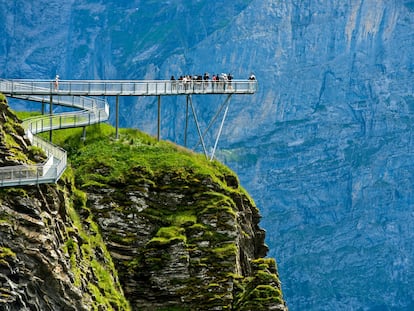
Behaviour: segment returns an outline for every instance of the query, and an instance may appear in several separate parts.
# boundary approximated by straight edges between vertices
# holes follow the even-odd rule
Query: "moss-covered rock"
[[[42,162],[45,158],[44,152],[38,148],[31,146],[29,141],[24,136],[24,130],[21,125],[21,121],[16,116],[9,108],[6,97],[0,93],[0,166],[10,166],[24,164],[32,164]]]
[[[11,188],[0,188],[0,304],[2,310],[46,310],[131,310],[124,295],[112,259],[99,232],[98,226],[94,223],[86,206],[87,198],[85,193],[75,188],[73,174],[69,168],[58,185],[42,185]],[[35,162],[37,157],[42,157],[42,152],[30,146],[28,141],[23,138],[24,133],[17,118],[8,108],[4,97],[0,96],[0,158],[3,165],[14,165]]]
[[[2,243],[0,250],[0,303],[8,310],[100,310],[129,310],[129,304],[125,298],[117,276],[117,272],[96,225],[89,219],[82,220],[76,210],[83,206],[76,206],[67,187],[42,185],[38,187],[23,187],[17,191],[12,188],[0,188],[0,239]]]
[[[0,249],[0,278],[5,285],[0,288],[0,303],[6,304],[9,310],[31,309],[50,310],[286,310],[274,260],[266,258],[267,248],[264,242],[264,232],[259,226],[260,214],[253,201],[239,183],[236,175],[220,163],[207,161],[204,156],[196,154],[167,142],[158,142],[149,136],[134,130],[120,130],[120,139],[114,139],[114,128],[104,125],[88,127],[86,140],[81,140],[81,129],[54,131],[54,140],[68,151],[70,164],[58,185],[0,189],[0,237],[3,242]]]
[[[95,133],[84,141],[80,151],[72,157],[77,183],[88,195],[87,205],[99,226],[116,265],[125,294],[134,310],[153,310],[171,308],[210,310],[231,310],[255,308],[259,310],[286,310],[282,295],[274,261],[262,259],[268,251],[264,241],[264,232],[259,226],[260,215],[253,201],[239,184],[237,176],[226,167],[217,162],[210,162],[203,157],[165,142],[159,142],[137,131],[121,131],[120,140],[113,140],[111,135],[96,138],[96,131],[107,132],[106,126],[95,127]],[[64,143],[69,147],[74,142],[73,138],[66,138]],[[263,260],[259,265],[256,260]]]

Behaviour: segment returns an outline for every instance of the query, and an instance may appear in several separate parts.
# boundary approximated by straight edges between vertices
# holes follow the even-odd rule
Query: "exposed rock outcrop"
[[[95,127],[93,135],[88,136],[76,154],[72,156],[73,169],[68,168],[58,185],[48,185],[14,188],[0,188],[0,302],[4,310],[230,310],[287,310],[282,294],[275,261],[264,257],[268,250],[264,242],[264,232],[259,226],[260,215],[254,203],[240,185],[237,178],[228,168],[168,143],[160,143],[135,131],[122,132],[120,141],[100,134],[100,127]],[[79,136],[67,136],[66,143],[79,143]],[[0,120],[1,129],[8,128],[8,117]],[[145,155],[145,159],[132,156],[138,153]]]
[[[10,188],[0,188],[0,309],[13,311],[102,310],[129,310],[128,304],[122,293],[113,264],[95,224],[91,220],[84,208],[86,200],[84,194],[74,188],[70,179],[62,179],[59,185],[46,185]],[[24,130],[19,126],[20,122],[8,108],[4,97],[0,94],[2,101],[0,109],[0,132],[2,136],[0,155],[0,159],[19,159],[5,161],[1,164],[16,165],[30,162],[30,144],[23,137]],[[79,218],[75,206],[78,211],[83,210],[83,219]],[[65,177],[71,176],[70,170]]]
[[[82,223],[77,219],[76,213],[71,206],[71,197],[59,187],[46,185],[37,187],[7,188],[0,189],[0,304],[2,310],[30,311],[35,310],[98,310],[100,306],[106,310],[128,310],[128,304],[122,294],[122,290],[118,282],[113,264],[97,231],[86,227],[87,220]]]
[[[252,200],[240,185],[236,176],[225,166],[217,162],[210,162],[204,157],[166,142],[158,142],[153,138],[133,130],[121,131],[120,139],[115,141],[101,136],[88,138],[75,157],[74,164],[77,185],[87,193],[88,206],[96,221],[114,261],[125,293],[133,309],[148,310],[171,308],[183,310],[286,310],[274,260],[262,258],[267,254],[267,247],[264,243],[264,232],[258,225],[260,217],[258,210]]]
[[[126,295],[135,309],[152,310],[156,307],[177,307],[204,310],[249,310],[253,307],[259,310],[285,310],[274,261],[270,259],[263,259],[267,252],[267,248],[264,243],[264,232],[258,225],[260,216],[253,202],[240,188],[234,176],[226,176],[221,180],[215,180],[208,176],[197,176],[189,170],[177,172],[163,172],[159,177],[136,167],[125,182],[100,189],[95,187],[87,188],[89,204],[115,262]]]
[[[0,94],[0,124],[2,125],[0,128],[0,166],[10,166],[36,162],[40,161],[41,157],[35,157],[33,152],[35,148],[30,147],[30,142],[25,138],[23,129],[20,124],[21,122],[8,108],[6,97],[2,94]],[[41,153],[36,154],[39,156]]]

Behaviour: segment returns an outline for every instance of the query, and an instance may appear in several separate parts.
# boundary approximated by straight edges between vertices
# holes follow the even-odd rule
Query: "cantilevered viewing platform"
[[[61,80],[57,82],[48,80],[0,80],[0,91],[5,94],[9,95],[52,95],[85,96],[157,96],[199,94],[254,94],[257,89],[257,84],[256,80],[230,80],[232,81],[193,80],[186,81],[180,80],[145,80],[141,81],[133,80]]]
[[[204,80],[146,80],[142,81],[116,80],[53,80],[20,80],[0,79],[0,92],[7,96],[41,103],[44,114],[44,104],[49,104],[49,113],[35,118],[24,120],[23,125],[27,137],[33,145],[42,148],[47,156],[47,161],[34,165],[21,165],[0,167],[0,187],[22,185],[30,185],[57,182],[67,166],[67,158],[66,151],[51,143],[53,130],[74,127],[83,127],[85,132],[85,126],[107,121],[109,117],[109,104],[106,99],[101,99],[96,96],[116,97],[115,115],[116,125],[116,138],[118,138],[119,116],[119,96],[156,96],[158,100],[158,129],[157,138],[160,139],[161,109],[161,96],[186,96],[186,116],[184,145],[186,145],[190,107],[197,129],[199,140],[207,158],[213,159],[227,114],[231,96],[235,94],[254,94],[257,90],[257,80],[208,81]],[[192,95],[209,95],[212,94],[225,94],[226,98],[209,124],[206,130],[202,131],[192,99]],[[211,154],[209,155],[204,141],[204,137],[221,112],[222,117]],[[57,114],[53,113],[53,105],[75,108],[75,111]],[[34,134],[50,131],[50,143]]]

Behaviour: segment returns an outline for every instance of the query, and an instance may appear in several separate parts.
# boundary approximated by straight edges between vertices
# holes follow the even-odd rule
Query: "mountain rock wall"
[[[69,178],[61,180],[60,185],[38,185],[19,187],[0,187],[0,309],[12,311],[47,310],[92,310],[102,308],[109,310],[129,310],[129,305],[123,294],[112,260],[98,231],[85,208],[86,196],[74,187]],[[0,131],[1,139],[0,156],[3,166],[9,166],[39,163],[45,161],[45,156],[39,148],[33,148],[25,137],[21,122],[9,108],[5,96],[0,93]],[[78,210],[83,210],[84,219],[80,220]],[[66,176],[72,176],[67,171]]]
[[[198,309],[203,310],[250,310],[255,307],[261,310],[287,310],[282,299],[274,259],[263,259],[268,250],[264,242],[264,231],[257,226],[260,218],[257,210],[248,197],[236,190],[238,186],[238,181],[229,175],[230,188],[225,190],[210,178],[193,175],[189,172],[165,172],[160,176],[151,176],[150,172],[140,169],[138,173],[135,169],[127,181],[101,189],[94,187],[87,189],[89,204],[116,265],[123,288],[134,310],[153,310],[157,308],[175,307],[184,310]]]

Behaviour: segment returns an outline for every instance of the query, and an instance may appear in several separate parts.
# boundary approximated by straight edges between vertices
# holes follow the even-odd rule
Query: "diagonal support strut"
[[[227,114],[229,107],[230,99],[231,95],[229,95],[226,100],[223,106],[225,105],[225,109],[222,120],[220,124],[219,130],[217,134],[216,140],[214,145],[210,159],[210,161],[212,161],[214,157],[215,153],[222,130]]]
[[[192,108],[193,115],[195,120],[199,136],[199,140],[195,146],[194,149],[201,143],[205,154],[207,159],[213,160],[222,131],[227,114],[228,113],[229,105],[232,94],[229,94],[223,104],[219,108],[216,113],[211,120],[206,129],[202,134],[193,104],[192,100],[190,96],[186,97],[190,99],[190,104]],[[211,156],[209,156],[205,145],[204,138],[222,111],[224,108],[224,113],[220,125],[215,141]],[[188,106],[188,100],[187,103]]]
[[[192,109],[193,115],[196,125],[197,129],[202,145],[206,157],[208,160],[208,154],[205,145],[203,136],[200,129],[199,123],[198,121],[196,112],[192,101],[192,97],[189,95],[188,97],[190,105]]]

